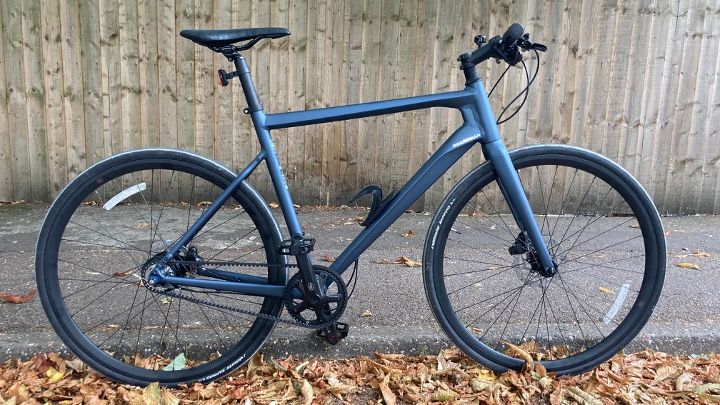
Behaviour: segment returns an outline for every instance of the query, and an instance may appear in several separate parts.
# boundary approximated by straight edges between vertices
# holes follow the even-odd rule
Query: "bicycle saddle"
[[[271,27],[265,27],[263,28],[233,29],[213,30],[182,30],[179,34],[183,37],[191,40],[200,45],[206,46],[212,49],[224,47],[242,41],[250,41],[254,44],[261,39],[266,38],[274,39],[290,35],[289,30],[285,28]]]

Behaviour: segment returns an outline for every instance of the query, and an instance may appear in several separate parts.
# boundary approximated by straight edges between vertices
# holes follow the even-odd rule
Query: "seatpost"
[[[251,76],[249,68],[244,57],[236,52],[228,56],[234,63],[236,70],[238,76],[248,105],[244,112],[248,114],[258,111],[263,110],[263,107],[258,98]]]

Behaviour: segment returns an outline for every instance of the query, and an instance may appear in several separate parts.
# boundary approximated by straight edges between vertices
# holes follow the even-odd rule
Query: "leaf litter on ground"
[[[27,360],[12,359],[0,365],[0,400],[5,403],[123,403],[140,404],[241,403],[245,404],[328,403],[548,403],[552,404],[669,403],[720,403],[720,355],[696,356],[676,356],[649,350],[627,355],[619,354],[595,369],[581,375],[560,377],[548,372],[537,360],[542,355],[532,352],[534,344],[511,345],[508,353],[526,361],[523,372],[496,373],[480,366],[455,348],[442,351],[438,355],[412,356],[397,354],[375,353],[374,358],[364,356],[331,360],[287,358],[266,360],[262,355],[257,355],[246,365],[226,378],[205,385],[199,384],[172,389],[161,387],[156,383],[140,388],[115,383],[93,372],[76,359],[66,360],[56,353],[37,355]],[[141,364],[168,364],[172,360],[144,359],[137,356],[132,361]]]

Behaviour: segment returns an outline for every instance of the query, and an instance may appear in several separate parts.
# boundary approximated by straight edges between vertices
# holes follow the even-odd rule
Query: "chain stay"
[[[143,285],[152,292],[163,295],[188,301],[200,305],[204,305],[255,317],[273,321],[293,325],[300,326],[305,328],[319,330],[330,326],[336,321],[331,321],[314,325],[302,322],[295,319],[286,319],[278,316],[270,315],[259,312],[255,312],[227,305],[219,304],[206,300],[189,296],[174,291],[176,290],[163,291],[147,284],[143,273]],[[248,267],[274,267],[299,268],[297,264],[278,264],[276,265],[264,263],[254,263],[209,261],[203,262],[183,260],[171,260],[167,263],[172,263],[199,267],[204,265],[207,266],[233,266],[237,267],[241,266]]]

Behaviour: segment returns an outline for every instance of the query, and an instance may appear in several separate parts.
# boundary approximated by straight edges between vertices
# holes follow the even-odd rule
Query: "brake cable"
[[[535,71],[531,79],[527,65],[524,60],[519,61],[522,63],[526,78],[526,87],[518,93],[502,110],[497,119],[496,123],[499,125],[508,121],[514,117],[523,107],[528,97],[530,88],[537,77],[539,70],[540,63],[539,58],[539,53],[537,49],[532,49],[535,53],[537,62]],[[517,108],[509,117],[502,119],[503,116],[508,109],[523,95],[524,95],[523,99]],[[488,94],[488,98],[490,96],[508,71],[512,65],[508,65],[505,70],[497,80]]]

